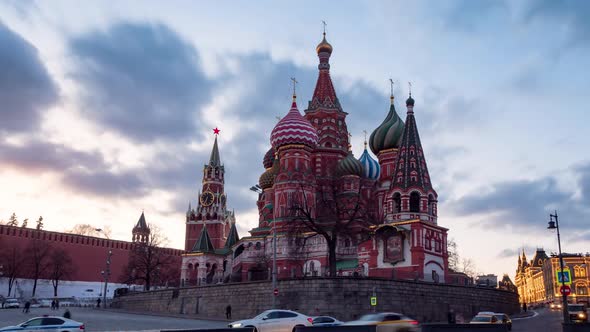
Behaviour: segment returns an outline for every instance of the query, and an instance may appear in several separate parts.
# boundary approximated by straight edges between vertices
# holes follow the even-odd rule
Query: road
[[[556,332],[561,331],[561,327],[562,315],[560,311],[552,311],[544,308],[534,310],[537,314],[536,316],[527,318],[513,320],[513,327],[512,331],[517,332],[542,332],[546,331],[551,332],[555,331]]]
[[[153,331],[163,329],[215,328],[222,328],[227,326],[227,322],[219,321],[198,320],[182,318],[155,316],[144,314],[135,314],[101,310],[86,308],[70,308],[72,319],[85,323],[86,331],[90,332],[107,331]],[[3,327],[18,324],[36,316],[49,315],[63,315],[64,309],[57,311],[53,311],[48,308],[33,308],[29,314],[24,314],[18,309],[0,309],[0,327]]]

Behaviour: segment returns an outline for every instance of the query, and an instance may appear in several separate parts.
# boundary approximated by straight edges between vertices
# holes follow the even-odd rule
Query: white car
[[[343,325],[377,325],[380,332],[417,332],[419,329],[419,322],[413,319],[398,313],[375,313],[373,314],[368,314],[363,316],[358,320],[344,323]]]
[[[20,302],[16,299],[7,299],[4,304],[4,308],[20,308]]]
[[[0,332],[8,331],[13,332],[37,332],[41,330],[48,330],[58,332],[84,332],[85,328],[84,324],[73,320],[55,316],[49,316],[45,317],[36,317],[18,325],[0,328]]]
[[[310,317],[294,311],[286,310],[267,310],[251,319],[237,321],[227,325],[231,328],[254,327],[254,332],[291,332],[295,331],[295,328],[301,326],[312,326],[313,319]]]
[[[333,317],[327,316],[318,316],[313,318],[313,323],[312,321],[313,326],[336,326],[344,324],[342,323],[344,322],[340,321]]]

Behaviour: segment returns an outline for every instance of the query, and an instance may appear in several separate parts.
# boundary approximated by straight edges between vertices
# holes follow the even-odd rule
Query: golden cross
[[[390,80],[391,90],[391,96],[393,96],[393,90],[394,82],[390,77],[389,82]]]
[[[327,24],[324,20],[322,20],[323,28],[323,33],[325,37],[326,32],[326,28]]]
[[[367,138],[367,131],[365,130],[363,130],[365,142],[366,142]]]
[[[409,95],[411,98],[411,91],[412,83],[410,82],[408,82],[409,88]]]

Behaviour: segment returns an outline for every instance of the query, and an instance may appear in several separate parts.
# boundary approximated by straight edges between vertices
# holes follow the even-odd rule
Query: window
[[[43,318],[43,320],[42,325],[61,325],[65,322],[61,319],[57,318],[50,317],[52,318]]]
[[[273,311],[266,315],[267,319],[273,319],[280,318],[280,312],[278,311]]]
[[[393,213],[399,213],[401,210],[401,197],[400,193],[395,193],[393,196]]]
[[[587,276],[586,269],[585,267],[579,266],[574,266],[574,276],[577,277],[585,277]]]
[[[576,287],[576,294],[579,295],[588,295],[588,289],[586,285],[579,285],[577,286]]]
[[[290,318],[297,317],[297,314],[290,312],[285,311],[281,311],[277,313],[279,313],[279,317],[277,318]]]
[[[383,320],[384,321],[397,321],[401,320],[401,317],[398,315],[386,315]]]
[[[26,326],[38,326],[42,325],[42,319],[40,318],[36,318],[38,319],[33,319],[26,322]]]
[[[417,192],[412,192],[410,196],[410,212],[420,212],[420,194]]]

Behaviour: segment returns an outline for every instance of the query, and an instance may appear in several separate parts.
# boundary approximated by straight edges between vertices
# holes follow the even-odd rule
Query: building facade
[[[415,101],[410,94],[406,101],[406,117],[404,122],[397,113],[392,92],[389,108],[382,123],[374,129],[359,160],[352,155],[346,120],[348,116],[340,102],[330,76],[330,58],[334,49],[324,37],[316,49],[319,60],[317,81],[314,92],[303,114],[299,110],[295,93],[289,110],[273,129],[270,136],[270,146],[262,161],[265,170],[260,177],[258,186],[260,190],[257,203],[259,214],[258,226],[250,230],[248,236],[238,238],[234,216],[226,207],[227,197],[223,189],[224,167],[221,162],[216,138],[209,163],[204,167],[202,187],[196,208],[189,207],[186,219],[186,241],[181,272],[183,285],[191,285],[232,280],[240,281],[270,278],[271,262],[275,253],[278,278],[326,275],[334,259],[338,275],[365,276],[411,279],[445,283],[448,275],[447,229],[438,225],[437,194],[432,185],[414,114]],[[376,157],[371,157],[367,145]],[[276,237],[276,251],[272,245]]]
[[[535,255],[532,260],[528,261],[524,249],[518,260],[518,265],[516,273],[515,282],[520,298],[521,303],[533,304],[550,303],[554,302],[558,303],[562,302],[562,296],[560,292],[561,283],[557,279],[557,273],[560,269],[559,257],[554,254],[548,256],[543,249],[537,249]],[[570,287],[572,292],[568,297],[568,301],[572,303],[581,303],[590,304],[588,291],[590,283],[589,273],[590,269],[590,255],[586,254],[569,254],[563,253],[564,269],[569,269],[572,278]]]

